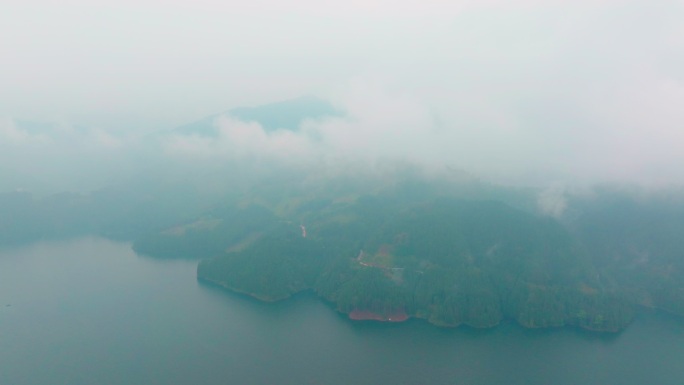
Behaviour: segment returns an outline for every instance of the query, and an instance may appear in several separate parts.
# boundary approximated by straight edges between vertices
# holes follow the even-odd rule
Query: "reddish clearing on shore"
[[[353,320],[371,320],[387,322],[401,322],[406,321],[409,317],[403,310],[401,311],[394,312],[385,316],[366,310],[355,309],[349,313],[349,318]]]

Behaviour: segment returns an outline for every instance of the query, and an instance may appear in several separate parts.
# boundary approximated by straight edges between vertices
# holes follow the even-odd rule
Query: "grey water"
[[[401,324],[350,321],[310,294],[273,304],[263,303],[196,281],[196,262],[157,260],[135,255],[129,245],[95,237],[75,240],[37,243],[29,246],[0,251],[0,384],[333,384],[451,384],[486,385],[613,384],[684,384],[684,322],[658,313],[640,314],[630,327],[618,335],[594,334],[571,329],[527,330],[509,323],[487,331],[466,328],[442,329],[417,320]]]

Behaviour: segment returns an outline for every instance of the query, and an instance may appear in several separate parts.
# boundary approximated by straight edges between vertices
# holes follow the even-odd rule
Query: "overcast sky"
[[[236,106],[255,105],[311,94],[326,97],[349,112],[352,119],[328,121],[293,136],[263,134],[258,126],[246,129],[227,118],[216,123],[225,127],[218,143],[172,142],[170,150],[235,151],[223,142],[236,139],[235,133],[256,130],[241,147],[307,161],[318,158],[322,150],[339,158],[370,153],[456,167],[499,181],[537,183],[621,181],[661,184],[684,183],[684,41],[684,1],[487,0],[483,1],[322,0],[178,1],[57,1],[5,0],[0,5],[0,147],[15,146],[0,159],[6,162],[10,154],[28,154],[27,142],[46,144],[50,139],[29,137],[12,123],[18,119],[51,121],[94,128],[84,137],[71,133],[54,146],[75,143],[92,151],[92,143],[111,149],[125,146],[127,136],[175,126]]]

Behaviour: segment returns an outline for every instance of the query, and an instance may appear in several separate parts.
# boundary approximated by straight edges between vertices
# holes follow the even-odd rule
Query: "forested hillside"
[[[626,326],[640,307],[656,308],[684,317],[684,201],[677,190],[669,195],[640,195],[618,189],[595,190],[594,194],[568,194],[564,214],[552,216],[539,208],[535,190],[506,189],[459,176],[453,180],[421,178],[409,172],[399,179],[337,178],[311,181],[288,174],[249,185],[241,185],[210,200],[187,187],[150,188],[109,188],[86,194],[59,194],[38,198],[24,191],[0,194],[0,245],[14,245],[42,239],[63,238],[92,234],[131,241],[135,252],[158,258],[198,259],[198,278],[268,301],[280,300],[302,291],[311,290],[352,318],[398,321],[415,316],[441,326],[490,327],[508,319],[530,328],[572,326],[601,331],[618,331]]]
[[[613,279],[584,240],[555,219],[527,212],[497,201],[447,198],[396,200],[389,196],[368,195],[345,201],[328,200],[302,206],[292,212],[294,221],[284,218],[267,232],[237,240],[234,232],[225,233],[224,239],[234,239],[239,251],[228,245],[212,258],[199,262],[198,277],[261,299],[278,300],[304,290],[312,290],[354,318],[393,320],[418,317],[439,325],[452,326],[464,324],[476,327],[491,327],[506,319],[512,319],[527,327],[553,327],[571,325],[593,330],[616,331],[625,327],[633,316],[637,302],[636,289],[627,285],[606,284]]]

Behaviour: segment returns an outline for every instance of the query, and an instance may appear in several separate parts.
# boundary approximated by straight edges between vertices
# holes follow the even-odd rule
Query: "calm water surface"
[[[336,384],[471,384],[579,385],[684,384],[684,323],[656,314],[641,315],[624,333],[612,336],[595,335],[571,330],[530,331],[508,324],[486,332],[466,328],[440,329],[416,320],[401,324],[357,323],[349,321],[312,296],[306,294],[277,304],[265,304],[196,282],[194,261],[162,261],[136,256],[128,244],[93,238],[78,240],[35,244],[27,247],[0,251],[0,384]]]

